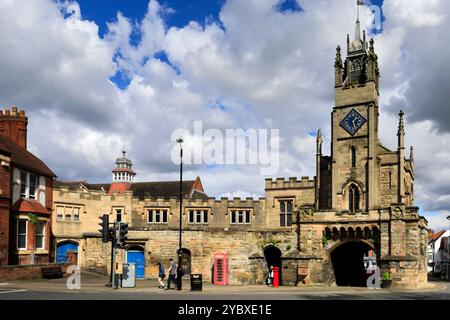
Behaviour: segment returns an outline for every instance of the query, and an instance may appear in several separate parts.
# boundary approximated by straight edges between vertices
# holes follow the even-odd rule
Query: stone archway
[[[270,267],[278,267],[279,269],[279,283],[281,286],[282,282],[282,257],[281,259],[282,254],[281,250],[277,247],[273,245],[269,245],[264,248],[264,256],[266,260],[268,269],[270,270]]]
[[[331,261],[334,271],[337,286],[365,287],[368,276],[364,264],[364,256],[368,254],[370,250],[373,250],[373,247],[364,241],[355,240],[357,241],[347,241],[339,244],[332,249],[330,255]]]

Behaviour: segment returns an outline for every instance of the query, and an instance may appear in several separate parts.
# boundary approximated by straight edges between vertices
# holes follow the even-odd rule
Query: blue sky
[[[99,34],[102,38],[107,32],[107,23],[115,22],[117,19],[117,13],[120,12],[129,19],[136,23],[140,22],[146,14],[149,0],[135,0],[131,1],[125,0],[77,0],[81,8],[83,18],[96,22],[99,27]],[[164,21],[167,28],[173,27],[182,28],[192,21],[196,22],[203,26],[209,23],[214,22],[222,26],[219,16],[220,11],[226,0],[163,0],[159,3],[165,7],[173,10],[164,16]],[[300,1],[296,0],[280,0],[277,6],[278,11],[287,13],[292,12],[302,11]],[[124,72],[118,71],[116,75],[110,78],[119,88],[124,89],[129,85],[130,80]],[[135,45],[140,42],[141,38],[138,27],[131,37],[130,42]],[[165,62],[171,64],[164,52],[159,52],[155,57]],[[383,0],[372,0],[371,4],[382,6]],[[365,0],[368,4],[370,0]]]
[[[104,35],[106,31],[106,23],[111,22],[116,20],[117,12],[120,11],[126,16],[139,22],[147,12],[148,0],[135,0],[131,1],[127,0],[77,0],[82,10],[83,17],[87,19],[96,21],[100,28],[100,35]],[[165,21],[168,27],[174,26],[177,27],[183,27],[191,21],[195,21],[203,25],[209,20],[219,21],[219,12],[226,0],[164,0],[159,2],[165,6],[174,9],[173,13],[166,16]],[[279,11],[297,11],[301,10],[301,6],[297,0],[280,0],[278,7]],[[371,3],[382,6],[383,0],[372,0]]]
[[[116,20],[117,12],[120,11],[127,17],[134,20],[139,21],[143,18],[147,11],[148,0],[135,0],[131,1],[127,0],[78,0],[84,17],[97,22],[100,28],[100,34],[103,35],[106,31],[106,22],[111,22]],[[195,21],[203,25],[209,19],[218,20],[220,9],[226,0],[166,0],[159,3],[162,5],[174,9],[174,13],[166,15],[165,20],[168,27],[174,26],[179,27],[183,27],[191,21]]]

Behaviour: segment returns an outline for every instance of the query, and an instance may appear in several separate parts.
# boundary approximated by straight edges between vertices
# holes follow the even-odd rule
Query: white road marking
[[[21,290],[12,290],[4,291],[0,291],[0,294],[17,293],[21,292],[25,292],[28,290],[23,289]]]
[[[0,286],[8,285],[10,283],[0,283]]]

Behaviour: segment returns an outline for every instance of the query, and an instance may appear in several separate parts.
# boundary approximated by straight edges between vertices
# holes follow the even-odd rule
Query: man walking
[[[176,290],[176,281],[177,265],[173,260],[172,258],[169,259],[170,265],[168,273],[168,282],[166,290],[171,289],[171,283],[173,283]]]
[[[157,264],[157,265],[159,269],[158,272],[158,278],[159,288],[164,289],[165,286],[163,280],[165,277],[164,267],[162,263],[159,260]]]

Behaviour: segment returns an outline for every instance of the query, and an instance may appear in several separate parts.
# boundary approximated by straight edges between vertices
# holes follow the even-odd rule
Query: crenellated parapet
[[[265,189],[266,191],[271,190],[276,190],[297,189],[304,189],[315,188],[315,180],[312,180],[308,177],[302,177],[299,181],[299,179],[295,177],[292,177],[287,180],[284,178],[277,178],[274,180],[269,178],[265,180]]]

